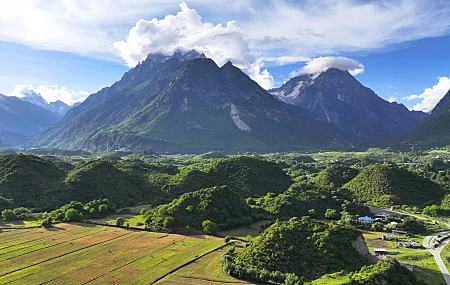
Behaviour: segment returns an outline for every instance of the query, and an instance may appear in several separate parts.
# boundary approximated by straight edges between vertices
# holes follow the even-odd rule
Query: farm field
[[[168,285],[172,284],[177,285],[185,285],[208,284],[212,285],[219,284],[258,284],[260,283],[251,282],[237,279],[230,276],[223,272],[221,265],[221,257],[229,248],[225,247],[211,253],[182,268],[162,279],[154,284],[161,285]]]
[[[172,235],[85,224],[57,224],[52,229],[37,229],[15,230],[0,232],[0,284],[151,284],[182,267],[188,263],[224,245],[223,239],[206,236],[190,236]]]

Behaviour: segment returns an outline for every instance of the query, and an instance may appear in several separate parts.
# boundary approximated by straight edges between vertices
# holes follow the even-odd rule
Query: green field
[[[203,258],[220,258],[220,254],[202,256],[218,249],[224,245],[223,239],[206,236],[192,236],[170,235],[162,233],[153,233],[142,231],[84,224],[58,224],[50,229],[39,229],[14,230],[0,232],[0,284],[134,284],[151,284],[161,279],[168,278],[182,270],[201,262]],[[215,271],[211,271],[211,278],[232,278],[217,272],[221,268],[218,262]],[[204,278],[210,278],[206,270]],[[209,284],[196,282],[196,284]],[[198,261],[189,265],[194,260]]]

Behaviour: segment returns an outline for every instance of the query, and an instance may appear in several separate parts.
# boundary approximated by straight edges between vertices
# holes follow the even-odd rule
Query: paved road
[[[423,242],[423,245],[433,256],[442,273],[447,285],[450,285],[450,276],[449,272],[441,258],[441,252],[446,245],[450,242],[450,238],[442,242],[438,247],[434,249],[430,247],[430,242],[434,235],[443,234],[445,233],[436,233],[434,234],[426,237]]]

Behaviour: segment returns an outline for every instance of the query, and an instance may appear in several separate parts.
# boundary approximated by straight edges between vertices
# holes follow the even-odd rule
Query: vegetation
[[[353,247],[353,243],[360,237],[360,233],[353,229],[322,223],[306,223],[293,219],[288,222],[277,222],[268,228],[251,242],[242,252],[231,253],[224,259],[223,266],[225,271],[234,276],[241,277],[246,277],[258,280],[265,281],[258,278],[264,270],[264,276],[268,276],[265,271],[269,271],[269,279],[278,283],[284,282],[289,274],[294,274],[302,280],[314,280],[326,274],[343,270],[353,271],[368,263],[365,257]]]
[[[158,206],[150,212],[148,222],[155,228],[175,228],[182,229],[187,227],[204,231],[208,233],[215,233],[215,230],[211,223],[215,224],[219,229],[226,229],[251,224],[253,213],[252,209],[227,186],[215,186],[217,187],[208,188],[197,191],[184,194],[170,203]],[[207,226],[205,230],[205,221]]]
[[[366,167],[351,181],[343,186],[347,188],[355,195],[369,202],[374,205],[383,207],[398,204],[416,205],[420,206],[430,204],[434,202],[440,201],[444,194],[444,190],[435,183],[410,171],[388,164],[374,164]]]

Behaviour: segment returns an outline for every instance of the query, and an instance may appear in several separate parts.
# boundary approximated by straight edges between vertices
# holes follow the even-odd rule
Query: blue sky
[[[149,52],[171,53],[176,49],[198,49],[221,65],[230,60],[265,88],[279,86],[296,72],[315,72],[330,67],[353,70],[356,78],[386,100],[394,100],[417,110],[430,111],[450,87],[450,49],[450,8],[445,0],[425,1],[415,0],[373,1],[350,0],[338,1],[290,1],[286,0],[248,1],[193,0],[184,2],[168,0],[134,0],[109,2],[106,6],[102,0],[70,0],[64,1],[26,0],[20,1],[7,0],[0,3],[0,62],[0,94],[19,95],[29,89],[39,92],[50,102],[59,99],[69,103],[79,101],[94,92],[119,80],[123,73],[145,58]]]

